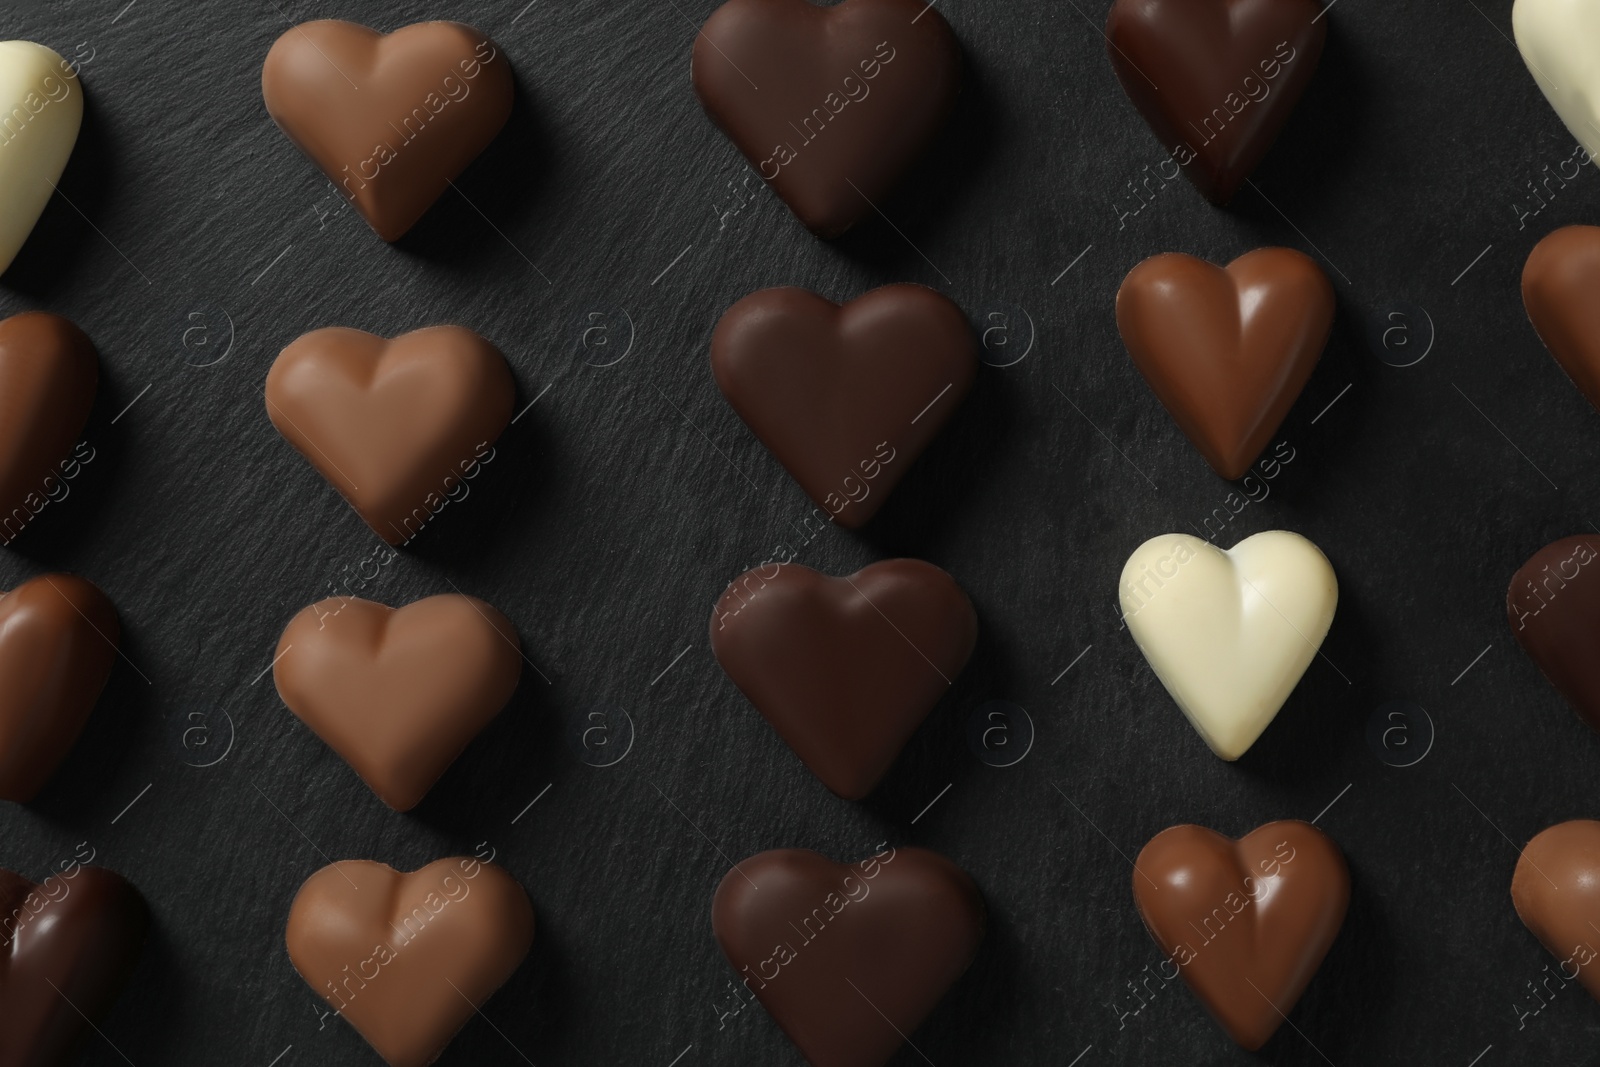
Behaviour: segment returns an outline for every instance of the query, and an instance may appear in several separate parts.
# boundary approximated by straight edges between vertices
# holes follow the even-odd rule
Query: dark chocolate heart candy
[[[102,591],[84,579],[65,574],[46,574],[33,578],[0,597],[0,798],[17,802],[29,802],[54,772],[80,734],[105,685],[117,655],[120,631],[115,609]]]
[[[960,48],[953,33],[939,13],[923,0],[849,0],[825,7],[802,0],[730,0],[712,13],[694,42],[691,74],[694,88],[706,112],[806,226],[821,237],[836,237],[881,205],[906,168],[926,150],[954,104],[960,81]]]
[[[976,641],[977,619],[970,600],[949,574],[923,560],[899,559],[877,562],[848,577],[834,578],[796,564],[772,564],[735,578],[717,602],[710,625],[712,651],[727,674],[814,774],[834,793],[849,800],[864,797],[883,777],[907,741],[966,664]]]
[[[90,415],[98,383],[98,358],[90,339],[70,321],[50,313],[28,312],[0,321],[0,543],[9,544],[55,494],[62,466]]]
[[[721,880],[712,905],[712,929],[724,954],[739,974],[742,996],[755,996],[813,1067],[884,1067],[974,959],[984,934],[985,916],[981,897],[970,876],[945,857],[922,848],[890,848],[849,867],[802,848],[767,851],[742,861]]]
[[[1241,255],[1223,269],[1191,256],[1167,252],[1142,261],[1125,278],[1115,299],[1118,328],[1132,359],[1162,403],[1214,470],[1229,479],[1242,477],[1272,437],[1312,373],[1331,332],[1335,310],[1334,291],[1324,272],[1306,255],[1287,248],[1263,248]]]
[[[1525,264],[1521,285],[1525,309],[1538,335],[1566,373],[1595,408],[1600,409],[1600,226],[1577,225],[1564,227],[1549,234],[1534,247]]]
[[[1600,731],[1600,536],[1580,535],[1563,538],[1537,551],[1513,576],[1507,591],[1507,615],[1514,637],[1584,722]]]
[[[1121,86],[1179,168],[1208,200],[1220,205],[1229,200],[1269,150],[1315,72],[1327,35],[1322,6],[1315,0],[1115,0],[1107,21],[1108,53]]]
[[[148,925],[147,906],[132,885],[111,870],[68,862],[37,886],[13,872],[0,869],[0,1063],[10,1067],[51,1067],[69,1062],[72,1052],[104,1016],[135,967]]]
[[[867,522],[959,405],[977,373],[976,342],[963,313],[951,300],[926,287],[900,283],[875,289],[841,306],[799,287],[760,290],[738,301],[721,317],[711,341],[711,366],[718,386],[739,415],[810,496],[841,526],[854,529]]]
[[[1336,844],[1308,822],[1289,820],[1267,823],[1236,841],[1200,826],[1182,825],[1161,832],[1140,851],[1132,878],[1135,902],[1147,928],[1198,999],[1236,1043],[1248,1050],[1258,1050],[1279,1027],[1313,978],[1341,928],[1350,898],[1349,870]]]
[[[319,166],[331,182],[385,241],[402,237],[502,129],[513,107],[514,84],[508,60],[483,33],[463,24],[441,21],[419,23],[384,35],[359,24],[335,20],[319,20],[291,27],[273,44],[262,69],[262,93],[268,112],[292,142]]]

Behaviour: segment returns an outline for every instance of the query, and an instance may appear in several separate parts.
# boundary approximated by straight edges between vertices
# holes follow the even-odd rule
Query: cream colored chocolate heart
[[[1592,157],[1600,153],[1600,5],[1590,0],[1516,0],[1512,13],[1513,30],[1520,53],[1541,91],[1568,129]]]
[[[83,98],[75,67],[46,46],[26,41],[0,41],[0,274],[8,268],[33,229],[55,189],[76,142],[82,120]]]
[[[1288,531],[1267,531],[1245,539],[1227,552],[1189,534],[1166,534],[1145,542],[1128,558],[1119,584],[1122,611],[1130,633],[1162,683],[1212,750],[1226,760],[1239,759],[1271,722],[1317,653],[1331,624],[1337,601],[1337,578],[1324,554],[1306,538]]]

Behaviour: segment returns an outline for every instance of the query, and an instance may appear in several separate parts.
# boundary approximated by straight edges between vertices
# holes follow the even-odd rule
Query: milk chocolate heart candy
[[[0,494],[0,543],[9,544],[58,491],[61,471],[89,416],[98,384],[98,357],[88,337],[70,321],[52,314],[29,312],[0,321]],[[0,143],[0,168],[6,152],[13,150]]]
[[[1553,825],[1536,835],[1522,851],[1513,876],[1511,894],[1517,915],[1543,946],[1561,961],[1559,967],[1563,980],[1578,979],[1591,996],[1600,1001],[1600,967],[1594,964],[1600,956],[1600,935],[1595,932],[1600,925],[1600,821],[1574,820]]]
[[[300,976],[362,1035],[390,1067],[425,1067],[433,1062],[482,1005],[511,976],[528,953],[534,937],[534,913],[523,887],[502,868],[469,857],[440,859],[409,875],[372,861],[342,861],[320,869],[302,885],[290,909],[285,938],[290,959]]]
[[[866,523],[959,405],[977,375],[976,343],[963,313],[950,299],[922,286],[899,284],[878,288],[841,306],[795,286],[762,290],[740,300],[722,315],[711,340],[711,367],[718,386],[739,415],[809,495],[842,526],[854,529]]]
[[[329,598],[301,610],[284,630],[275,653],[274,679],[284,704],[347,762],[386,805],[400,812],[414,807],[474,737],[500,712],[515,691],[521,674],[520,644],[511,622],[490,604],[462,594],[432,596],[398,609],[356,598]]]
[[[1182,825],[1162,831],[1139,852],[1132,880],[1135,902],[1146,927],[1201,1002],[1236,1043],[1252,1052],[1265,1044],[1293,1008],[1315,974],[1340,930],[1350,898],[1349,870],[1337,846],[1313,825],[1295,820],[1267,823],[1236,841],[1200,826]]]
[[[405,234],[505,125],[511,111],[514,92],[509,60],[486,35],[464,24],[438,21],[407,26],[386,35],[350,22],[323,20],[294,26],[279,38],[268,54],[262,70],[262,93],[268,112],[290,140],[314,161],[384,240],[393,242]]]
[[[1536,245],[1526,261],[1521,283],[1524,305],[1535,330],[1554,358],[1593,406],[1600,410],[1600,289],[1600,227],[1574,225],[1555,230]]]
[[[800,0],[728,0],[706,21],[694,43],[691,78],[702,107],[806,227],[825,239],[842,234],[883,202],[908,166],[928,148],[954,105],[960,82],[960,47],[945,20],[923,0],[847,0],[827,7]]]
[[[740,863],[723,878],[712,902],[712,932],[745,988],[759,1000],[812,1067],[884,1067],[974,959],[984,934],[985,912],[977,887],[966,873],[945,857],[921,848],[887,848],[855,865],[841,865],[807,849],[767,850]]]
[[[1537,85],[1570,133],[1593,156],[1600,153],[1600,70],[1595,61],[1595,42],[1600,39],[1600,9],[1585,0],[1515,0],[1512,11],[1513,31],[1518,48]]]
[[[347,327],[322,329],[302,336],[277,356],[265,386],[266,409],[275,427],[343,495],[379,536],[392,545],[410,540],[477,470],[512,416],[514,382],[503,356],[488,341],[462,327],[440,326],[415,331],[390,341]]]
[[[1561,539],[1537,551],[1513,576],[1507,591],[1507,614],[1513,634],[1530,657],[1586,724],[1600,730],[1600,622],[1600,536],[1581,535]]]
[[[1124,564],[1119,587],[1121,608],[1131,636],[1181,710],[1213,751],[1226,760],[1239,759],[1272,721],[1316,655],[1331,624],[1337,603],[1337,579],[1324,554],[1306,538],[1288,531],[1269,531],[1250,536],[1226,552],[1186,533],[1162,535],[1143,543]]]
[[[886,773],[905,744],[964,667],[976,643],[977,617],[970,600],[950,575],[929,563],[910,559],[881,561],[843,578],[830,577],[796,564],[774,564],[752,570],[734,580],[716,603],[710,625],[712,651],[725,672],[804,763],[835,794],[852,801],[866,796]]]
[[[1116,313],[1120,334],[1136,366],[1182,430],[1216,472],[1232,480],[1243,476],[1272,437],[1308,380],[1330,335],[1335,311],[1334,291],[1326,276],[1309,257],[1287,248],[1261,248],[1238,257],[1224,269],[1185,254],[1165,253],[1143,261],[1126,276],[1117,294]]]
[[[34,228],[66,166],[80,130],[83,111],[83,95],[75,67],[46,46],[26,41],[0,41],[0,274],[8,268]]]
[[[115,610],[103,592],[86,580],[68,574],[46,574],[33,578],[0,597],[0,798],[21,803],[29,801],[38,793],[77,739],[108,678],[117,654],[120,631]]]
[[[148,926],[148,911],[137,890],[119,875],[105,868],[82,866],[76,859],[61,862],[60,869],[36,885],[10,871],[0,870],[0,1017],[5,1027],[0,1039],[0,1062],[12,1067],[43,1067],[74,1062],[70,1053],[96,1028],[135,968]]]
[[[1267,153],[1315,72],[1327,35],[1322,6],[1314,0],[1115,0],[1106,23],[1108,54],[1120,84],[1153,132],[1202,195],[1217,205],[1226,204]]]

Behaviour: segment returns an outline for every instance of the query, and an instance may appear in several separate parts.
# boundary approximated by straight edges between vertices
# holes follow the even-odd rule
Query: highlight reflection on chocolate
[[[1577,978],[1594,999],[1600,1000],[1600,935],[1595,932],[1600,923],[1600,822],[1580,818],[1554,825],[1537,834],[1521,852],[1512,880],[1511,895],[1515,909],[1522,922],[1557,959],[1561,978],[1568,981]]]
[[[107,681],[116,659],[120,630],[115,610],[103,592],[85,579],[65,574],[46,574],[33,578],[0,597],[0,799],[26,803],[40,791],[78,738]]]
[[[1235,841],[1200,826],[1182,825],[1163,831],[1146,844],[1136,860],[1131,882],[1138,911],[1168,960],[1230,1037],[1246,1050],[1258,1050],[1278,1028],[1311,981],[1341,928],[1351,894],[1348,868],[1337,846],[1314,826],[1294,819],[1268,823]]]
[[[148,926],[148,910],[135,888],[113,870],[84,866],[74,857],[37,885],[10,871],[0,870],[0,1026],[0,1062],[10,1067],[45,1067],[70,1062],[73,1051],[92,1035],[135,968]]]

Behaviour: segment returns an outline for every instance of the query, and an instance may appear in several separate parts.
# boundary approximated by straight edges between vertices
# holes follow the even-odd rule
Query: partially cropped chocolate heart
[[[855,529],[868,521],[960,404],[977,372],[976,343],[962,311],[944,295],[918,285],[898,284],[878,288],[841,306],[796,286],[761,290],[740,300],[722,315],[711,340],[711,367],[718,386],[738,414],[810,496],[841,526]]]
[[[1197,997],[1234,1041],[1251,1052],[1265,1044],[1290,1012],[1317,971],[1341,928],[1350,898],[1349,868],[1335,843],[1309,823],[1287,820],[1267,823],[1236,841],[1202,827],[1187,824],[1165,830],[1144,846],[1135,862],[1132,884],[1138,910],[1153,937]]]
[[[1537,551],[1511,578],[1506,599],[1508,620],[1515,639],[1585,723],[1600,731],[1600,621],[1600,535],[1576,535],[1558,540]]]
[[[922,848],[887,849],[848,867],[803,848],[766,851],[742,861],[721,880],[712,904],[713,934],[748,994],[759,1000],[812,1067],[884,1067],[974,959],[985,932],[984,902],[970,876],[945,857]]]
[[[284,703],[355,770],[386,805],[400,812],[413,808],[468,744],[506,705],[518,685],[521,671],[520,643],[509,619],[489,604],[466,595],[446,594],[420,600],[398,609],[356,598],[331,598],[303,608],[284,630],[275,653],[274,679]]]
[[[53,482],[60,482],[60,466],[72,450],[90,414],[98,384],[98,358],[91,340],[69,320],[49,313],[27,312],[0,321],[0,543],[9,544],[55,493]]]
[[[302,885],[291,906],[286,933],[288,956],[303,980],[361,1034],[390,1067],[425,1067],[435,1061],[460,1029],[513,973],[528,953],[534,937],[534,911],[522,886],[500,867],[468,857],[441,859],[407,875],[375,861],[341,861],[318,870]]]
[[[106,1014],[135,968],[148,926],[148,911],[137,890],[118,874],[104,868],[83,866],[73,858],[37,885],[10,871],[0,870],[0,1016],[5,1032],[0,1037],[0,1062],[10,1067],[45,1067],[72,1062],[72,1054]]]
[[[1555,230],[1536,245],[1525,263],[1521,285],[1525,309],[1537,333],[1562,368],[1592,405],[1600,410],[1600,297],[1600,226],[1574,225]]]
[[[391,544],[402,544],[414,537],[477,471],[511,418],[515,385],[503,355],[485,339],[462,327],[439,325],[389,340],[349,328],[327,328],[306,334],[284,349],[270,369],[265,388],[266,409],[274,426],[343,495],[378,535]]]
[[[1196,188],[1212,203],[1226,204],[1269,150],[1313,76],[1326,39],[1325,9],[1315,0],[1115,0],[1107,20],[1108,53],[1119,82],[1147,124]]]
[[[848,0],[826,7],[803,0],[727,0],[706,22],[694,42],[691,77],[702,107],[807,228],[821,237],[837,237],[881,205],[906,169],[928,148],[953,106],[960,85],[960,46],[945,20],[923,0]]]
[[[844,799],[861,799],[877,785],[919,725],[964,667],[976,643],[977,617],[969,599],[949,573],[920,560],[896,559],[873,564],[852,575],[835,578],[793,563],[774,563],[737,577],[717,601],[710,624],[712,651],[728,676],[826,787]]]
[[[68,574],[46,574],[33,578],[0,597],[0,799],[26,803],[40,791],[77,739],[105,685],[117,655],[120,630],[115,610],[105,594],[86,580]]]
[[[1132,359],[1152,389],[1211,467],[1226,479],[1242,478],[1276,431],[1312,373],[1331,333],[1335,309],[1334,291],[1324,272],[1306,255],[1287,248],[1262,248],[1242,255],[1223,268],[1188,255],[1167,252],[1144,260],[1126,276],[1116,296],[1117,327]]]
[[[1511,894],[1516,914],[1547,950],[1557,957],[1562,979],[1577,978],[1592,997],[1600,1001],[1600,966],[1593,965],[1600,956],[1600,881],[1600,821],[1574,820],[1551,826],[1534,837],[1521,852],[1512,881]]]
[[[290,27],[271,48],[262,69],[262,93],[269,114],[292,142],[314,161],[384,240],[395,241],[405,234],[503,127],[513,107],[513,81],[509,61],[488,37],[468,25],[439,21],[407,26],[386,35],[348,21],[321,20]]]

